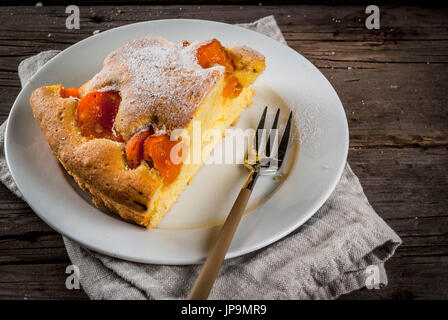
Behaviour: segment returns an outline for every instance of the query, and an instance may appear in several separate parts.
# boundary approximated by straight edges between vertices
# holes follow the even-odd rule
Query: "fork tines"
[[[260,140],[260,136],[263,137],[265,136],[265,132],[264,127],[268,107],[266,106],[259,122],[255,136],[255,150],[257,155],[262,159],[269,161],[274,161],[277,167],[276,170],[279,170],[283,162],[288,146],[290,133],[291,129],[292,115],[292,111],[290,112],[286,126],[282,137],[279,145],[277,149],[277,155],[275,158],[275,151],[276,147],[272,148],[273,153],[271,152],[271,135],[275,139],[272,146],[275,146],[277,142],[277,130],[279,117],[280,113],[280,109],[277,109],[276,113],[264,150],[262,149],[260,147],[260,143],[263,139]],[[262,157],[263,150],[266,156]],[[261,161],[257,158],[256,162],[258,163]]]

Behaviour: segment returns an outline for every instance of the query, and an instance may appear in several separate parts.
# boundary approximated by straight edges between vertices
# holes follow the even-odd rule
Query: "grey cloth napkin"
[[[358,179],[347,164],[340,181],[332,195],[313,217],[290,235],[265,248],[241,257],[226,260],[210,296],[211,299],[331,299],[367,285],[377,287],[388,283],[383,263],[393,255],[396,248],[401,244],[401,240],[393,230],[379,217],[369,203],[365,195]],[[129,262],[90,251],[80,246],[75,242],[64,237],[66,248],[72,263],[79,267],[82,287],[91,299],[177,299],[187,297],[189,291],[200,270],[200,265],[175,266],[149,265]],[[23,85],[42,65],[57,53],[57,51],[47,51],[25,60],[19,66],[19,75]],[[279,41],[286,43],[273,16],[269,16],[242,26],[265,34]],[[5,122],[0,128],[0,165],[1,181],[20,198],[20,194],[11,177],[6,166],[3,149]]]

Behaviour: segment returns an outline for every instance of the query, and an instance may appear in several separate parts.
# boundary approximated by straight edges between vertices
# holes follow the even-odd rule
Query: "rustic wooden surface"
[[[91,35],[94,30],[104,30],[139,21],[170,18],[191,18],[215,20],[230,23],[248,22],[270,14],[275,15],[289,45],[313,62],[332,83],[344,104],[350,128],[349,162],[361,181],[367,195],[376,210],[402,238],[404,243],[386,265],[389,276],[389,285],[381,290],[359,290],[341,298],[344,299],[448,299],[448,207],[447,203],[448,123],[448,10],[413,7],[381,7],[381,30],[369,31],[364,26],[364,6],[334,6],[224,6],[184,5],[166,7],[156,6],[111,6],[81,7],[81,30],[65,30],[65,7],[0,7],[0,96],[0,122],[5,120],[12,104],[20,89],[17,68],[20,61],[43,50],[62,49]],[[26,203],[18,199],[0,184],[0,298],[66,298],[70,299],[87,298],[81,290],[66,290],[65,285],[65,267],[70,264],[60,235],[53,231],[35,215]]]

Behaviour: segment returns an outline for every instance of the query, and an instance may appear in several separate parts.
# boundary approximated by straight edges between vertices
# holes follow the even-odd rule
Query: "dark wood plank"
[[[0,92],[3,98],[0,102],[0,122],[7,118],[11,104],[20,90],[16,67],[20,61],[43,50],[64,48],[91,35],[94,30],[104,30],[133,22],[166,18],[188,18],[205,19],[234,23],[248,22],[270,14],[275,15],[289,45],[302,54],[318,67],[335,87],[344,105],[350,128],[350,144],[349,161],[364,187],[366,194],[377,211],[402,238],[404,242],[395,255],[386,265],[389,276],[389,286],[380,290],[363,290],[349,294],[343,299],[433,299],[448,298],[448,239],[448,205],[446,200],[448,152],[448,97],[446,93],[448,76],[448,10],[408,7],[381,7],[381,30],[367,31],[364,26],[364,6],[331,7],[327,6],[209,6],[200,4],[189,6],[114,6],[81,7],[81,30],[65,30],[65,6],[47,7],[0,7]],[[65,251],[61,237],[41,221],[23,201],[18,199],[0,184],[0,298],[81,298],[86,296],[80,290],[70,291],[65,288],[65,267],[70,263]]]
[[[448,162],[448,148],[407,148],[371,149],[351,148],[349,155],[349,162],[362,183],[367,196],[376,210],[385,220],[402,238],[403,242],[392,259],[386,263],[389,280],[388,286],[379,290],[362,290],[343,297],[343,299],[443,299],[447,299],[448,276],[446,272],[448,268],[448,203],[444,200],[448,184],[448,173],[443,168]]]
[[[424,217],[439,218],[441,222],[448,217],[448,203],[445,196],[448,189],[448,172],[444,169],[448,162],[448,148],[397,148],[377,149],[351,148],[348,160],[364,187],[367,196],[384,219],[393,221],[401,219],[412,219]],[[447,233],[447,219],[444,224],[437,225],[436,220],[432,227],[444,227]],[[425,233],[429,233],[430,229],[418,229]]]
[[[257,0],[215,0],[211,1],[199,0],[152,0],[150,4],[153,5],[202,5],[206,4],[211,5],[251,5],[255,6],[272,5],[280,6],[281,5],[304,5],[308,4],[315,5],[358,5],[363,3],[359,0],[276,0],[267,0],[263,1]],[[117,5],[147,5],[149,1],[145,0],[76,0],[77,5],[86,5],[93,6],[100,5],[104,6]],[[378,0],[374,2],[378,5],[414,5],[421,6],[422,4],[420,0]],[[24,0],[20,1],[7,0],[3,0],[1,5],[24,5],[35,6],[37,2],[34,0]],[[63,5],[67,5],[67,2],[63,0],[45,0],[43,5],[48,6]],[[436,5],[438,1],[429,0],[424,3],[426,7],[432,3]],[[437,5],[441,6],[440,1]]]
[[[0,265],[0,299],[86,299],[87,297],[81,289],[68,290],[65,285],[66,278],[65,269],[71,263],[56,263],[47,264],[39,264],[21,265],[19,269],[16,265]]]
[[[0,90],[5,98],[0,103],[0,120],[6,119],[11,103],[21,88],[15,72],[19,62],[26,57],[47,49],[62,49],[92,34],[93,30],[103,30],[137,21],[166,18],[191,18],[208,19],[232,23],[245,22],[270,14],[275,14],[289,44],[318,66],[337,89],[346,108],[351,126],[351,145],[374,146],[427,146],[448,144],[447,131],[448,111],[444,107],[446,86],[448,74],[448,23],[443,10],[403,8],[385,8],[382,12],[382,31],[370,31],[365,29],[363,7],[315,7],[311,6],[289,7],[239,7],[229,6],[219,7],[199,6],[131,7],[107,7],[81,8],[81,30],[65,30],[65,7],[26,7],[20,10],[12,8],[1,8],[0,19],[8,22],[1,26],[0,48],[3,52],[0,64]]]
[[[414,300],[427,299],[434,300],[446,300],[446,288],[448,284],[447,277],[441,270],[441,268],[446,268],[448,261],[447,257],[422,257],[418,258],[412,257],[402,257],[397,255],[386,264],[389,282],[387,286],[378,290],[374,289],[371,290],[363,289],[340,297],[345,300],[351,299],[364,300],[377,299]]]

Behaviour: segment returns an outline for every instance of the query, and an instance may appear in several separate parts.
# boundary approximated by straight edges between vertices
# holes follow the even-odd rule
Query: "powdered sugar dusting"
[[[197,63],[195,52],[201,43],[194,43],[185,47],[183,42],[173,43],[157,37],[146,37],[129,42],[112,53],[105,59],[104,68],[87,84],[87,91],[102,90],[119,90],[122,100],[115,122],[115,130],[125,137],[143,125],[150,124],[157,130],[165,127],[168,131],[185,126],[192,118],[196,110],[215,83],[224,73],[224,68],[220,66],[204,69]]]
[[[171,104],[177,104],[183,102],[183,107],[189,114],[197,106],[192,102],[190,91],[198,92],[202,84],[212,73],[208,70],[204,70],[197,64],[196,59],[190,48],[184,49],[180,44],[169,46],[156,46],[146,45],[144,40],[143,43],[138,43],[137,47],[133,46],[125,47],[119,55],[120,62],[127,66],[131,74],[131,80],[133,84],[134,91],[139,97],[142,103],[138,107],[143,109],[154,100],[164,101]]]
[[[96,91],[98,91],[103,92],[112,90],[117,91],[119,91],[120,88],[117,85],[113,84],[114,85],[109,85],[101,88]]]

